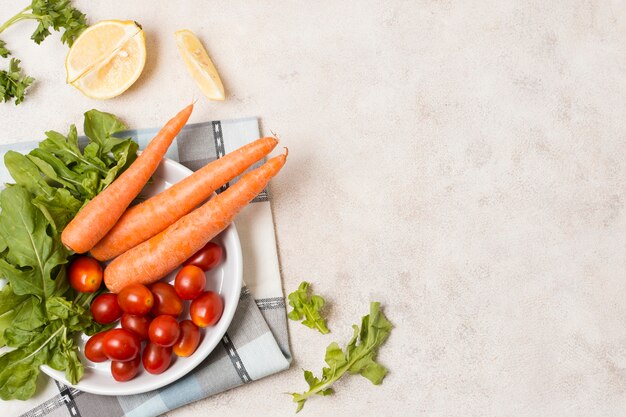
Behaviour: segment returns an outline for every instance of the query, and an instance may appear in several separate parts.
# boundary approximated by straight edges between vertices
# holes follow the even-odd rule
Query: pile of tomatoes
[[[222,247],[210,241],[206,246],[187,260],[176,276],[173,286],[164,282],[156,282],[147,287],[141,284],[131,284],[125,287],[117,294],[107,293],[97,296],[90,305],[94,320],[102,324],[110,324],[119,320],[122,326],[93,335],[85,345],[84,354],[91,362],[103,362],[111,359],[111,373],[116,381],[128,381],[139,373],[141,366],[150,374],[160,374],[170,367],[173,355],[186,358],[194,353],[201,340],[200,328],[212,326],[218,322],[223,312],[223,301],[217,292],[205,291],[206,281],[205,271],[214,268],[222,258]],[[100,287],[102,280],[102,268],[94,258],[80,256],[71,263],[69,273],[70,283],[77,291],[94,292]],[[191,320],[178,321],[186,300],[190,301],[189,313]],[[146,343],[142,351],[142,342]]]

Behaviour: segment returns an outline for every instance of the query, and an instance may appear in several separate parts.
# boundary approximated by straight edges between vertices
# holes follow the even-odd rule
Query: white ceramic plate
[[[165,372],[159,375],[152,375],[143,370],[132,380],[125,382],[118,382],[113,379],[110,370],[110,361],[95,364],[84,357],[83,348],[88,337],[83,336],[79,342],[79,356],[85,367],[84,377],[74,386],[81,391],[103,395],[128,395],[142,393],[157,389],[173,382],[184,376],[204,360],[213,350],[225,333],[233,318],[239,300],[242,283],[242,254],[239,238],[234,224],[232,224],[213,240],[224,248],[224,256],[219,266],[207,272],[207,289],[219,292],[224,302],[224,311],[220,320],[215,326],[201,330],[202,338],[199,347],[193,355],[187,358],[179,358],[175,356],[171,365]],[[153,181],[145,187],[140,196],[147,197],[154,195],[191,174],[190,170],[176,162],[165,158],[153,176]],[[43,365],[40,370],[53,378],[67,385],[72,385],[65,379],[64,373]],[[173,282],[178,269],[162,280],[168,282]],[[181,318],[189,318],[187,301]]]

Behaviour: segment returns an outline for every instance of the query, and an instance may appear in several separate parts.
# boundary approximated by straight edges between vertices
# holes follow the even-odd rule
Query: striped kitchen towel
[[[0,401],[3,415],[37,417],[43,416],[66,417],[151,417],[215,394],[287,369],[291,361],[288,339],[284,297],[282,291],[276,247],[274,229],[268,194],[265,190],[235,220],[242,247],[244,265],[243,270],[245,286],[242,290],[239,305],[232,322],[221,342],[204,362],[183,378],[161,389],[138,395],[111,397],[88,394],[58,383],[42,374],[36,396],[27,401]],[[180,162],[192,170],[196,170],[213,160],[259,137],[259,125],[256,117],[229,121],[217,121],[188,125],[180,133],[166,156]],[[26,153],[37,146],[37,141],[0,146],[0,161],[8,150]],[[146,129],[127,132],[144,148],[159,129]],[[13,182],[3,165],[0,171],[0,183]]]

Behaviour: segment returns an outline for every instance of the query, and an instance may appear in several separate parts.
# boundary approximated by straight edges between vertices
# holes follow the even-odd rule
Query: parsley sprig
[[[31,37],[32,40],[39,44],[48,36],[51,34],[50,29],[57,31],[64,30],[60,40],[70,46],[82,31],[87,27],[86,16],[77,9],[72,6],[70,0],[33,0],[30,5],[4,23],[0,28],[0,34],[13,24],[22,20],[35,20],[39,23]]]
[[[61,37],[62,42],[70,47],[83,30],[88,26],[85,14],[73,7],[70,0],[32,0],[31,4],[0,26],[0,33],[19,21],[26,20],[35,20],[38,24],[31,36],[32,41],[39,44],[51,34],[51,30],[62,32]],[[15,99],[15,105],[23,101],[26,90],[35,79],[26,75],[22,76],[19,70],[19,60],[12,58],[9,71],[0,71],[0,98],[5,102]],[[0,57],[7,58],[11,53],[7,48],[5,42],[0,39]]]
[[[20,60],[13,58],[10,60],[9,71],[4,70],[0,71],[0,99],[7,102],[14,98],[16,106],[24,100],[25,92],[35,79],[33,78],[22,74],[20,66]]]

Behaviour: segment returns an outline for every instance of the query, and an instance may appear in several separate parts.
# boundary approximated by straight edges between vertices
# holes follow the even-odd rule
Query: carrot
[[[108,233],[91,251],[92,256],[101,261],[111,259],[152,237],[163,230],[186,214],[190,212],[212,195],[214,191],[243,172],[251,165],[269,153],[279,143],[273,136],[259,139],[236,150],[208,164],[204,167],[171,187],[142,203],[128,209]]]
[[[134,283],[149,284],[162,278],[179,266],[229,225],[235,215],[263,190],[271,178],[276,175],[285,163],[287,154],[283,154],[268,160],[264,165],[244,175],[236,183],[195,210],[183,217],[163,231],[119,256],[108,265],[104,272],[104,281],[109,290],[116,293],[127,285]]]
[[[170,145],[187,121],[193,109],[193,103],[181,111],[165,125],[131,166],[111,184],[80,210],[76,216],[66,227],[62,233],[61,239],[66,246],[78,253],[83,253],[88,251],[101,239],[106,235],[133,200],[139,193],[157,168]]]

